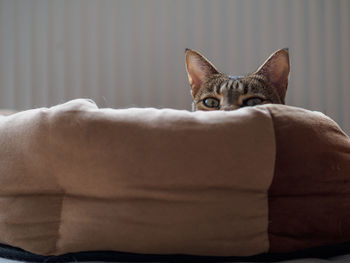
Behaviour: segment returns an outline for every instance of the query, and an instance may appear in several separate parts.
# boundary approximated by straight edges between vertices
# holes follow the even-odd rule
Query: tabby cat
[[[243,107],[270,103],[281,104],[285,104],[285,98],[288,82],[288,78],[290,69],[288,48],[275,51],[260,67],[256,72],[243,76],[231,76],[220,72],[202,55],[197,51],[186,49],[186,67],[191,88],[191,92],[193,99],[193,110],[234,110]]]

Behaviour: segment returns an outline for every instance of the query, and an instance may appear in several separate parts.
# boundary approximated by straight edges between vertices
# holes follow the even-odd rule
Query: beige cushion
[[[42,255],[58,255],[72,252],[113,250],[124,252],[162,254],[184,254],[222,256],[248,256],[266,252],[288,252],[350,241],[350,139],[333,120],[320,113],[283,105],[266,105],[227,112],[193,112],[164,109],[126,109],[122,110],[100,109],[90,100],[75,100],[50,108],[35,109],[0,118],[0,242]]]
[[[230,112],[192,112],[164,109],[127,109],[123,110],[99,109],[93,102],[86,100],[76,100],[50,108],[35,109],[0,118],[0,242],[42,255],[56,255],[71,252],[94,250],[111,250],[140,253],[173,253],[226,256],[230,255],[243,256],[269,251],[268,231],[268,201],[267,196],[274,172],[275,146],[273,122],[267,107],[257,107]]]

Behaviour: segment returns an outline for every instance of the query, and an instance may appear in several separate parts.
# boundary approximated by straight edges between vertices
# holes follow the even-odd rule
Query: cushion
[[[165,109],[99,109],[93,101],[80,99],[49,108],[33,109],[0,118],[0,243],[20,248],[39,255],[55,255],[83,251],[116,251],[151,254],[185,254],[211,256],[249,256],[267,252],[284,252],[350,241],[350,194],[350,141],[334,121],[322,114],[284,105],[266,105],[227,112],[193,112]]]

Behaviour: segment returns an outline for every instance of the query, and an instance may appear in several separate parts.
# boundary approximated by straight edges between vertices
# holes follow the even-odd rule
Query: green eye
[[[203,104],[207,107],[212,108],[218,108],[220,104],[218,99],[210,97],[211,98],[207,98],[203,100]]]
[[[244,106],[253,106],[261,104],[263,101],[262,99],[257,97],[253,97],[253,98],[246,99],[243,103]]]

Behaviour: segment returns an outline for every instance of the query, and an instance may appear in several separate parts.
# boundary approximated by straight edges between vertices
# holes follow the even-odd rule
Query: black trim
[[[204,256],[182,255],[165,255],[143,254],[138,254],[109,251],[94,251],[73,253],[57,256],[43,256],[34,254],[18,248],[0,244],[0,257],[10,259],[28,262],[46,263],[53,262],[68,262],[91,261],[120,262],[252,262],[272,262],[302,258],[314,258],[325,259],[336,256],[350,254],[350,243],[339,244],[331,245],[286,253],[273,253],[263,254],[247,257],[218,257]]]

